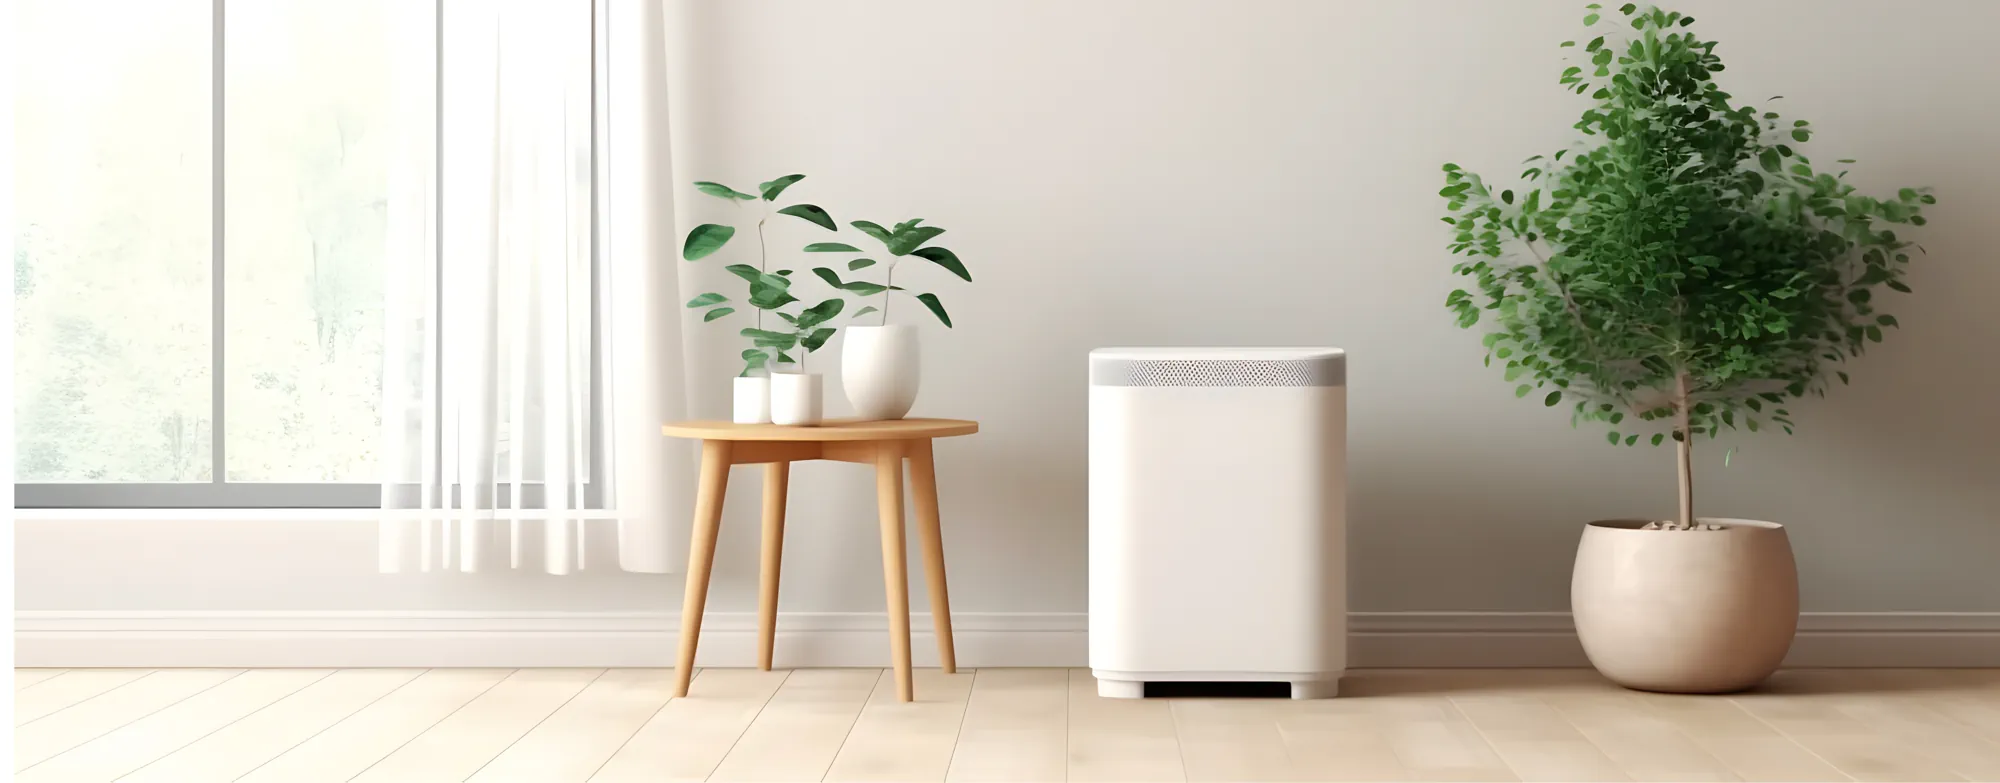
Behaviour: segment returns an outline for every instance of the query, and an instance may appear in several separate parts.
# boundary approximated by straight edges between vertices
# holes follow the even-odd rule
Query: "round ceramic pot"
[[[1572,579],[1572,612],[1579,639],[1591,663],[1610,680],[1632,689],[1675,693],[1722,693],[1744,690],[1761,682],[1780,666],[1796,633],[1799,608],[1797,572],[1785,528],[1772,522],[1731,519],[1699,519],[1722,530],[1643,530],[1644,520],[1611,520],[1588,523],[1578,548]]]
[[[848,326],[842,353],[841,376],[843,389],[858,418],[866,420],[901,419],[909,412],[917,395],[920,377],[917,329],[910,325],[886,325],[882,326]]]
[[[756,424],[771,423],[771,382],[769,377],[759,376],[736,377],[733,382],[733,422],[741,424]]]
[[[771,377],[771,422],[779,425],[812,426],[823,422],[823,376],[816,373],[774,373]]]

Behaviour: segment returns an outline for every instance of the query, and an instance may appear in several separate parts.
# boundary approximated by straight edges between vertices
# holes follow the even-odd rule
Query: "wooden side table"
[[[834,420],[815,427],[700,421],[673,423],[662,427],[666,436],[701,440],[702,460],[690,549],[676,677],[676,696],[687,695],[703,616],[730,466],[741,464],[765,464],[759,598],[759,669],[770,670],[772,662],[789,465],[795,461],[822,459],[874,465],[876,472],[882,553],[892,651],[899,700],[913,700],[903,499],[903,460],[908,459],[928,585],[943,671],[956,672],[932,446],[933,438],[974,434],[978,429],[977,422],[947,419],[905,419],[881,421]]]

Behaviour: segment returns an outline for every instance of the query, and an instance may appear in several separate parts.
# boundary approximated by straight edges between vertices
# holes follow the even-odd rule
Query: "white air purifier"
[[[1331,348],[1107,348],[1091,352],[1089,412],[1089,658],[1101,697],[1142,698],[1147,682],[1288,682],[1292,698],[1333,697],[1346,665],[1345,477],[1345,352]]]

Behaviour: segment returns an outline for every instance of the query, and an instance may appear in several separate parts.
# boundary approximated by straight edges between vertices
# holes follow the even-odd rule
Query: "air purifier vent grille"
[[[1097,359],[1092,362],[1091,383],[1098,386],[1175,387],[1327,387],[1344,385],[1344,362],[1336,355],[1309,359],[1263,360],[1200,359],[1196,360],[1161,359]]]

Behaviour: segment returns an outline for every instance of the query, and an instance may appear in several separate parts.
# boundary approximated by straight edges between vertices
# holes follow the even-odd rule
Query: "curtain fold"
[[[660,44],[661,35],[608,38],[614,6],[517,0],[455,0],[442,4],[441,18],[412,23],[398,42],[398,160],[388,201],[387,314],[380,567],[386,572],[536,567],[558,575],[586,567],[591,525],[616,523],[619,566],[631,571],[666,572],[671,561],[667,517],[682,472],[657,427],[684,409],[677,270],[657,263],[656,236],[672,237],[669,172],[659,149],[666,125],[648,126],[654,92],[626,96],[620,85],[664,82],[644,47]],[[630,113],[637,132],[612,119]]]

